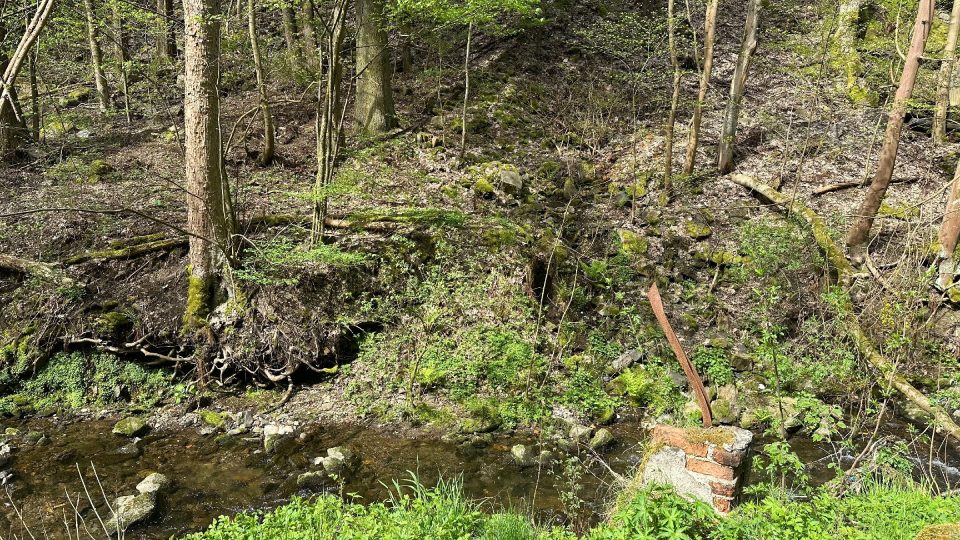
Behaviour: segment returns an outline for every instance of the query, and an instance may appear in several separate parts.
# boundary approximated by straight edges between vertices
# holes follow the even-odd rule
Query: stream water
[[[313,457],[324,455],[330,446],[348,446],[359,456],[360,465],[345,477],[343,487],[331,483],[324,490],[358,495],[366,502],[388,500],[396,479],[402,483],[413,470],[424,485],[433,485],[441,475],[446,478],[462,477],[466,496],[483,501],[490,510],[507,508],[533,514],[542,523],[559,523],[572,519],[562,497],[574,489],[583,506],[575,519],[584,524],[597,521],[613,499],[612,472],[629,473],[639,462],[645,433],[638,424],[625,422],[610,427],[618,442],[601,454],[605,464],[589,459],[589,452],[580,454],[587,466],[564,468],[568,454],[529,435],[501,435],[491,440],[460,443],[436,439],[411,438],[381,429],[356,426],[314,426],[303,431],[297,443],[276,454],[265,453],[260,436],[203,436],[195,430],[147,434],[135,449],[127,439],[112,434],[112,420],[62,422],[40,419],[0,424],[47,435],[40,445],[25,443],[15,450],[12,464],[13,480],[1,508],[7,523],[0,522],[0,538],[27,537],[25,525],[38,537],[65,538],[63,520],[73,521],[75,503],[87,523],[97,523],[89,499],[102,510],[103,500],[133,493],[137,483],[152,471],[162,472],[175,482],[161,502],[154,518],[127,531],[126,538],[166,538],[205,528],[216,516],[281,505],[295,495],[310,495],[297,487],[296,476],[310,469]],[[794,436],[790,445],[807,465],[815,484],[835,477],[828,463],[850,461],[856,452]],[[553,450],[560,464],[552,467],[518,467],[509,452],[514,443]],[[924,465],[949,488],[960,484],[958,462],[949,456],[934,467]],[[883,427],[883,433],[903,432],[905,425],[893,421]],[[91,497],[85,495],[84,481]]]

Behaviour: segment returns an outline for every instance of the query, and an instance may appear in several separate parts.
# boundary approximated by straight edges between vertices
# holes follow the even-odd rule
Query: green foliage
[[[540,4],[539,0],[399,0],[392,6],[394,18],[408,23],[414,21],[425,21],[440,28],[452,25],[464,26],[470,24],[483,28],[486,32],[505,33],[512,27],[505,20],[508,15],[520,20],[516,24],[535,22],[542,22]]]
[[[719,520],[713,508],[702,502],[692,502],[678,495],[669,488],[654,486],[639,491],[624,504],[619,505],[609,524],[598,527],[585,536],[586,540],[691,540],[707,538]]]
[[[341,268],[363,264],[368,258],[366,254],[344,251],[337,246],[322,244],[311,247],[298,246],[289,238],[277,238],[256,245],[256,249],[243,261],[243,266],[234,272],[237,278],[261,285],[295,285],[299,280],[294,274],[313,266]]]
[[[733,371],[726,351],[720,348],[705,346],[699,346],[693,353],[692,357],[693,361],[699,372],[703,373],[709,380],[711,384],[721,386],[729,384],[733,382]]]
[[[675,412],[681,410],[685,402],[683,394],[669,375],[667,369],[658,358],[646,364],[625,370],[609,386],[615,393],[628,397],[633,404],[645,407],[655,417],[665,413]]]
[[[129,392],[134,403],[152,406],[163,396],[168,384],[162,371],[146,369],[135,363],[124,361],[113,355],[100,353],[89,355],[78,353],[62,353],[53,357],[44,368],[31,378],[15,383],[10,395],[0,398],[0,411],[10,414],[23,411],[27,403],[36,410],[53,409],[75,410],[88,405],[95,404],[101,406],[123,403],[122,393],[115,390],[122,388]]]
[[[619,405],[619,400],[609,395],[604,388],[602,378],[596,371],[583,366],[577,366],[569,375],[566,380],[560,402],[576,410],[596,417]]]

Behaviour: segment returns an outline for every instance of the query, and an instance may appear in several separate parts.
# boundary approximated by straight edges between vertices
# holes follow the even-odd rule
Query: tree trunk
[[[733,168],[733,151],[739,119],[741,104],[752,58],[758,43],[757,37],[760,11],[762,0],[748,0],[745,28],[743,39],[732,81],[729,99],[727,106],[725,119],[719,145],[718,168],[722,174],[729,173]]]
[[[302,7],[302,16],[301,27],[304,51],[308,59],[312,62],[315,60],[318,53],[318,43],[315,30],[315,25],[316,9],[313,0],[304,0]]]
[[[0,78],[0,133],[0,157],[5,156],[17,148],[27,128],[20,113],[16,98],[15,83],[18,75],[32,48],[49,18],[54,3],[53,0],[41,0],[36,11],[28,24],[12,55],[8,58],[0,56],[0,70],[3,74]],[[0,19],[0,37],[6,37],[6,29]]]
[[[281,7],[282,25],[287,52],[292,58],[296,58],[299,53],[299,47],[297,46],[298,32],[295,14],[291,5],[285,2]]]
[[[862,246],[866,241],[876,215],[891,181],[908,101],[911,99],[919,68],[919,63],[930,29],[934,12],[934,0],[920,0],[911,43],[904,65],[900,81],[889,116],[887,127],[875,175],[872,182],[847,236],[847,245],[852,248]]]
[[[952,285],[959,270],[956,249],[960,235],[960,163],[958,163],[939,233],[940,252],[939,256],[940,260],[939,275],[937,281],[939,287],[946,289]]]
[[[264,137],[262,149],[258,162],[261,166],[269,164],[273,159],[275,147],[274,126],[269,102],[266,78],[264,70],[257,31],[255,0],[247,0],[248,28],[260,102],[260,107],[263,118]]]
[[[129,89],[129,75],[128,71],[130,58],[128,52],[129,48],[130,36],[129,32],[126,27],[121,6],[117,2],[113,2],[113,15],[115,46],[115,57],[118,65],[125,116],[128,125],[131,120],[131,115]]]
[[[861,67],[861,62],[857,47],[858,25],[862,0],[842,0],[839,7],[836,36],[836,43],[838,55],[838,63],[842,64],[846,81],[846,89],[849,95],[854,95],[860,87],[859,82]]]
[[[391,82],[392,66],[387,33],[384,27],[384,17],[382,0],[357,0],[356,5],[357,28],[356,68],[357,72],[355,114],[357,125],[362,133],[375,134],[384,133],[395,127],[395,113]]]
[[[672,186],[673,158],[674,131],[681,87],[681,71],[677,52],[675,36],[675,0],[668,0],[668,38],[670,58],[673,71],[673,80],[671,106],[665,130],[664,171],[663,189],[665,195],[668,199]]]
[[[37,76],[37,69],[36,65],[39,58],[39,45],[36,45],[30,55],[28,68],[29,76],[31,107],[31,138],[38,143],[40,139],[42,118],[39,97],[39,86]]]
[[[705,31],[704,46],[704,61],[697,102],[695,103],[686,152],[686,157],[683,171],[683,175],[690,175],[694,170],[704,107],[712,75],[716,22],[719,0],[710,0],[707,8],[704,27]]]
[[[174,5],[173,0],[157,0],[157,11],[159,19],[156,40],[158,58],[165,60],[173,60],[177,55],[177,50],[175,26],[173,23],[174,15]]]
[[[311,231],[311,244],[315,245],[322,242],[328,209],[328,200],[326,189],[334,179],[341,140],[343,136],[343,125],[344,113],[341,96],[343,65],[341,56],[345,30],[346,13],[349,7],[349,0],[337,0],[324,30],[324,45],[323,43],[325,84],[318,85],[317,140],[317,152],[318,168],[315,184],[315,195],[313,216]]]
[[[236,228],[229,189],[223,169],[218,86],[219,69],[220,15],[220,0],[184,0],[185,33],[185,158],[187,205],[187,229],[191,234],[189,242],[189,283],[187,304],[184,317],[184,328],[188,331],[201,327],[214,305],[214,294],[231,252],[232,237]]]
[[[461,133],[460,150],[459,156],[461,163],[465,155],[467,132],[467,127],[468,123],[467,114],[470,90],[470,72],[469,65],[472,41],[473,25],[471,21],[468,26],[465,57],[464,58],[464,68],[465,80],[464,97],[462,107],[462,115],[461,119],[462,123]]]
[[[946,124],[950,102],[950,91],[952,84],[955,52],[960,31],[960,0],[954,0],[949,29],[937,83],[937,88],[932,135],[935,143],[940,144],[946,143]]]
[[[86,19],[88,43],[90,49],[92,69],[97,96],[101,111],[106,111],[110,109],[110,92],[103,67],[103,56],[99,38],[99,34],[93,0],[83,0]]]

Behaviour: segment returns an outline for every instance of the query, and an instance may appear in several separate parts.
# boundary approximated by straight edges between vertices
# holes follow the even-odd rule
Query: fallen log
[[[15,257],[11,255],[0,254],[0,269],[20,274],[34,276],[45,280],[56,281],[66,284],[72,283],[71,279],[62,274],[56,266],[51,264]]]
[[[69,257],[63,264],[70,266],[94,260],[105,260],[126,259],[133,258],[154,252],[167,250],[185,246],[189,243],[187,237],[180,237],[178,238],[167,238],[103,250],[95,251],[88,251]]]
[[[852,300],[849,293],[849,286],[854,276],[854,268],[847,259],[843,251],[831,238],[828,227],[819,215],[801,203],[784,195],[773,188],[748,175],[734,174],[727,177],[733,182],[750,190],[776,205],[788,214],[797,216],[805,222],[832,267],[836,270],[843,294],[843,299],[846,309],[839,309],[836,313],[860,353],[885,379],[885,383],[915,404],[935,421],[934,427],[950,435],[956,440],[960,441],[960,428],[947,411],[935,404],[904,377],[897,372],[896,365],[884,356],[880,352],[864,331],[859,319],[852,307]]]

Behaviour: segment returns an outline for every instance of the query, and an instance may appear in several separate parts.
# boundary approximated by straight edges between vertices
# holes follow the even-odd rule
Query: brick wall
[[[642,474],[644,483],[671,484],[680,494],[709,503],[721,514],[728,513],[734,506],[739,496],[743,481],[750,469],[749,448],[753,433],[739,428],[727,426],[707,429],[699,428],[686,429],[663,425],[658,425],[653,429],[652,436],[653,453],[648,457]]]

